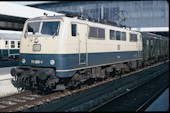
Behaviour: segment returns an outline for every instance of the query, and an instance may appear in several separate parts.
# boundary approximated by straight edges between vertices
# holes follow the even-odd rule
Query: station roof
[[[63,15],[61,14],[56,12],[50,11],[45,10],[31,7],[27,6],[20,5],[8,2],[0,2],[0,30],[9,30],[22,31],[24,23],[28,18],[33,18],[41,16],[45,16],[43,15],[46,14],[49,16],[60,15]]]
[[[1,2],[0,5],[0,15],[4,15],[16,17],[27,18],[31,18],[40,16],[44,16],[44,13],[48,14],[48,16],[58,15],[62,15],[62,14],[51,11],[49,11],[41,9],[31,7],[20,5],[7,2]]]
[[[0,33],[0,39],[7,39],[16,40],[20,40],[21,36],[21,34],[13,33]]]

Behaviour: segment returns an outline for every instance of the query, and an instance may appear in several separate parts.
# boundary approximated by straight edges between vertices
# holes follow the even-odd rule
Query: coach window
[[[5,48],[8,48],[8,41],[5,41]]]
[[[15,48],[15,42],[13,41],[11,41],[11,48]]]
[[[71,26],[72,36],[76,36],[77,32],[77,25],[75,24],[71,24]]]
[[[151,43],[152,46],[153,44],[153,40],[152,39],[150,43]]]
[[[115,40],[115,30],[110,30],[110,40]]]
[[[20,48],[20,41],[18,41],[18,48]]]
[[[125,41],[126,41],[126,32],[122,32],[122,40]]]
[[[146,44],[147,42],[147,46],[149,46],[149,40],[147,38]]]
[[[116,31],[116,40],[120,40],[121,38],[121,32],[120,31]]]

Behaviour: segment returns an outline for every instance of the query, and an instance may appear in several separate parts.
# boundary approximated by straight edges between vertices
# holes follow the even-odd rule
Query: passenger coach
[[[15,59],[19,57],[20,42],[21,34],[9,33],[0,33],[0,61],[3,60]]]

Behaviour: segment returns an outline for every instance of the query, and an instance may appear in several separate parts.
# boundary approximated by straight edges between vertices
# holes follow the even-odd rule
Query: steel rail
[[[128,91],[121,94],[105,102],[100,105],[95,107],[88,112],[92,112],[105,105],[115,100],[120,98],[121,97],[122,97],[127,94],[141,86],[154,79],[158,77],[160,77],[158,76],[168,71],[168,68],[166,68],[164,69],[159,71],[152,74],[154,76],[149,79],[137,85],[131,89],[128,90]],[[137,109],[137,111],[143,110],[142,109],[147,103],[148,102],[149,102],[149,100]],[[168,85],[164,86],[167,87],[167,86]],[[160,92],[159,90],[158,94]]]
[[[165,88],[166,90],[169,86],[169,84],[166,85],[155,94],[147,101],[137,109],[136,110],[135,112],[139,112],[143,111],[156,99],[159,95],[163,93],[164,90],[165,92]]]
[[[19,108],[25,106],[37,105],[38,102],[42,102],[41,103],[43,102],[41,101],[48,102],[52,100],[51,98],[56,99],[57,97],[57,99],[61,97],[67,96],[78,92],[80,91],[84,91],[81,89],[79,89],[75,91],[71,91],[71,92],[69,95],[67,92],[63,93],[59,92],[54,93],[44,96],[35,98],[34,100],[31,100],[24,102],[19,103],[15,105],[7,107],[0,109],[0,112],[4,112],[15,111],[19,111],[21,110],[16,110]],[[7,97],[0,98],[1,101],[1,99],[3,100],[14,96],[14,97],[18,95],[19,96],[23,95],[19,93],[18,94],[9,96]],[[136,73],[139,72],[139,70],[136,70],[138,71],[128,73],[128,75],[133,74],[136,72]],[[147,69],[151,67],[147,67],[143,69],[140,69],[140,71],[141,71]],[[160,64],[161,64],[163,63],[159,63],[154,66],[156,66]],[[26,94],[29,92],[22,92]],[[83,88],[86,89],[88,88]],[[152,67],[154,67],[153,65]],[[125,75],[127,75],[126,73]],[[100,83],[99,85],[101,85]]]

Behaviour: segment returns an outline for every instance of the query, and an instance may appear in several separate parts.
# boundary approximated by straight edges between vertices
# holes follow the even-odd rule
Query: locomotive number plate
[[[40,51],[41,49],[41,45],[39,44],[34,44],[33,47],[33,51]]]

